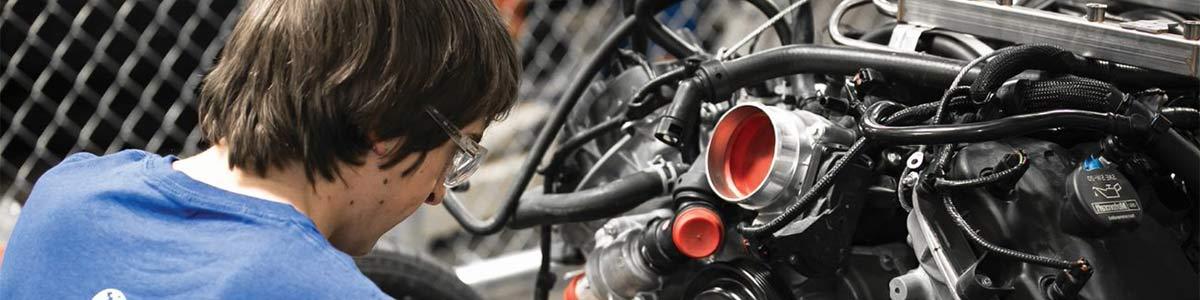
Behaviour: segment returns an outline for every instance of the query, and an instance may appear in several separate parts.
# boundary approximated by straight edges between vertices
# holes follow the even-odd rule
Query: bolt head
[[[906,166],[910,169],[916,169],[921,167],[923,163],[924,157],[924,152],[915,152],[908,158]]]
[[[1105,13],[1107,6],[1106,4],[1096,3],[1089,3],[1085,5],[1086,9],[1086,13],[1085,16],[1088,21],[1093,22],[1103,22],[1105,18]]]
[[[984,287],[991,287],[993,283],[991,279],[988,277],[983,275],[979,275],[979,283]]]

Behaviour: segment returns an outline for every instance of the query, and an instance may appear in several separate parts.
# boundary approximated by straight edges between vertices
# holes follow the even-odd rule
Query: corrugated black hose
[[[1006,114],[1018,114],[1051,110],[1056,109],[1074,109],[1101,112],[1115,112],[1123,102],[1124,94],[1111,84],[1090,78],[1067,75],[1053,78],[1038,80],[1019,80],[1012,86],[1015,97],[1004,97],[1005,87],[997,92],[997,97],[1004,99],[1002,105]]]
[[[877,119],[886,112],[898,110],[899,104],[887,101],[881,101],[873,105],[860,124],[860,128],[865,136],[871,138],[872,142],[884,145],[909,145],[981,142],[1022,135],[1042,130],[1061,127],[1093,130],[1126,137],[1136,136],[1146,133],[1148,120],[1117,114],[1068,109],[1060,109],[1012,116],[988,121],[956,124],[904,126],[892,126],[881,124]]]
[[[1112,82],[1117,82],[1134,86],[1162,85],[1167,86],[1194,86],[1196,79],[1154,71],[1117,63],[1083,57],[1058,47],[1048,45],[1028,44],[1005,48],[997,51],[992,59],[983,68],[971,86],[972,99],[981,103],[986,100],[988,94],[1012,77],[1026,70],[1040,70],[1054,73],[1071,74]]]

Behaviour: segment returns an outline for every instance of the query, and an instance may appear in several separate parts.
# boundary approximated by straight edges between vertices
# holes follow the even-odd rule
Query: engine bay
[[[666,29],[653,17],[674,1],[626,1],[628,16],[596,50],[558,100],[502,208],[492,220],[477,220],[450,194],[445,206],[467,231],[487,235],[501,228],[542,228],[543,266],[537,284],[542,298],[554,284],[565,285],[567,299],[1197,299],[1200,221],[1200,1],[1114,1],[1094,4],[1076,1],[848,0],[838,3],[827,19],[815,18],[814,5],[802,0],[780,8],[768,1],[750,1],[772,19],[737,43],[709,53],[681,32]],[[863,22],[879,24],[866,32],[842,32],[847,9],[873,5],[876,11]],[[778,34],[780,45],[738,52],[761,34]],[[549,272],[551,261],[580,269],[563,276]],[[535,172],[543,176],[541,191],[524,191]],[[654,48],[667,52],[666,59],[649,55]]]

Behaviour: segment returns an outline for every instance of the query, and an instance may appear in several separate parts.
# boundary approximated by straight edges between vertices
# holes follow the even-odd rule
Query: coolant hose
[[[1146,152],[1162,163],[1164,168],[1180,177],[1185,182],[1189,196],[1195,198],[1200,197],[1200,148],[1174,130],[1169,129],[1151,138]]]
[[[647,200],[668,192],[669,183],[677,177],[678,166],[668,164],[644,169],[603,185],[570,193],[533,195],[522,197],[514,216],[509,224],[510,228],[519,229],[540,225],[590,221],[611,217],[630,210]]]
[[[886,145],[938,144],[981,142],[1023,135],[1042,130],[1061,127],[1094,130],[1125,137],[1135,136],[1145,131],[1145,122],[1139,122],[1137,118],[1111,113],[1104,113],[1080,110],[1062,109],[1012,116],[983,122],[942,125],[892,126],[880,124],[879,117],[899,109],[901,105],[888,101],[883,101],[871,106],[866,117],[862,118],[860,128],[867,137],[875,143]]]
[[[908,81],[912,83],[935,87],[943,87],[952,81],[966,63],[962,61],[912,53],[899,53],[887,51],[854,48],[838,46],[804,45],[789,45],[756,53],[730,61],[705,64],[702,68],[706,75],[711,91],[707,94],[715,96],[727,95],[740,88],[765,80],[793,74],[804,73],[843,75],[850,75],[863,68],[871,68]],[[968,82],[979,72],[971,69],[965,77]]]
[[[1178,107],[1167,107],[1161,109],[1161,114],[1173,123],[1175,128],[1194,130],[1200,128],[1200,111],[1194,108]]]

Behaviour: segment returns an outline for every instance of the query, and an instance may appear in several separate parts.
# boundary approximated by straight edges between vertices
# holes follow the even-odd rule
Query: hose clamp
[[[669,162],[659,154],[650,162],[650,166],[660,178],[661,186],[663,192],[670,192],[673,188],[675,184],[675,179],[679,177],[679,173],[678,170],[674,164]]]

